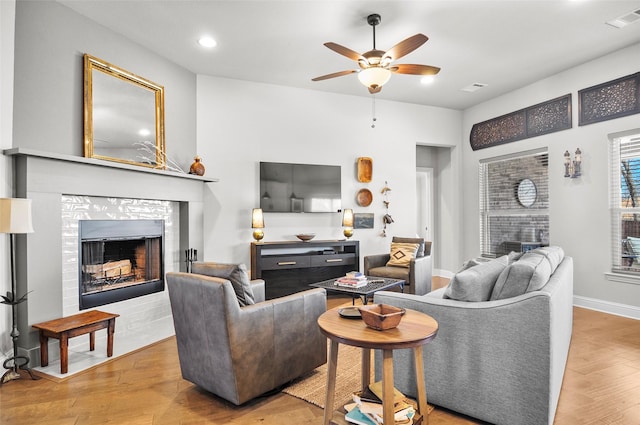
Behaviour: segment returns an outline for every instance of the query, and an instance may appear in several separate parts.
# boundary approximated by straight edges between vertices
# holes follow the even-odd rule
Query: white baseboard
[[[574,306],[581,307],[602,312],[629,318],[640,320],[640,307],[628,305],[607,301],[580,296],[573,296]]]
[[[450,279],[454,276],[455,273],[446,270],[438,269],[434,269],[432,273],[433,276],[438,276]]]

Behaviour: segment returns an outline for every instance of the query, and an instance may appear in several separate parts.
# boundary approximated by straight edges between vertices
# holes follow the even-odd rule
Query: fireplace
[[[79,238],[79,309],[82,310],[154,293],[164,291],[164,220],[79,220],[78,234]]]

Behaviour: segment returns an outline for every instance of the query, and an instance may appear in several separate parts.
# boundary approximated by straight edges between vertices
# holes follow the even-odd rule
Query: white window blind
[[[614,139],[610,145],[610,167],[611,177],[610,198],[612,250],[612,271],[639,273],[640,269],[640,134]]]
[[[549,204],[548,181],[548,154],[546,149],[525,152],[505,157],[493,158],[481,161],[479,168],[480,230],[481,256],[494,257],[510,252],[514,242],[549,242],[549,221],[548,212]],[[536,195],[533,205],[526,207],[519,202],[517,196],[517,188],[522,179],[530,179],[535,183]]]

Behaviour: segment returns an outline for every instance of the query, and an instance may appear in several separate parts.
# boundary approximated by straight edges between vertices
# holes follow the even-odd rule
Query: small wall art
[[[354,213],[354,229],[373,229],[374,225],[374,213]]]

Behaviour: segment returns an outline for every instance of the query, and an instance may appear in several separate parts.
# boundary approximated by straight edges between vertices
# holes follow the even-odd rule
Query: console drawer
[[[311,261],[311,267],[341,266],[350,265],[355,265],[355,256],[352,254],[333,254],[331,255],[318,255],[310,257]]]
[[[263,271],[264,270],[289,269],[310,267],[310,257],[302,255],[303,256],[285,256],[263,257],[261,266]]]

